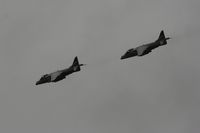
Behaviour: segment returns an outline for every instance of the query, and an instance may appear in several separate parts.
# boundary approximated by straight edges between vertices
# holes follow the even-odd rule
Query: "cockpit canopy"
[[[45,79],[50,75],[46,74],[42,76],[41,79]]]
[[[45,74],[44,76],[43,74],[43,77],[47,77],[48,75],[49,74]]]
[[[126,52],[129,53],[135,50],[134,48],[130,49]]]
[[[42,76],[41,79],[43,81],[49,81],[51,78],[51,76],[47,74],[46,74]]]
[[[36,85],[46,83],[51,81],[51,76],[47,74],[46,74],[42,76],[39,81],[36,82]]]

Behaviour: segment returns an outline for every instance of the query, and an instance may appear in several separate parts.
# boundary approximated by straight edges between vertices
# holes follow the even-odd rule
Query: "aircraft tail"
[[[159,41],[160,45],[166,45],[167,44],[167,40],[171,38],[167,37],[166,39],[163,29],[160,33],[159,37],[157,41]]]
[[[72,66],[75,72],[76,71],[80,71],[81,70],[80,66],[84,66],[86,64],[79,64],[78,58],[77,55],[74,59]]]

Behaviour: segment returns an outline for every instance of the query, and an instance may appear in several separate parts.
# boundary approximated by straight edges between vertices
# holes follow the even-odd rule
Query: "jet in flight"
[[[84,64],[79,64],[78,58],[77,55],[74,59],[73,64],[68,68],[62,70],[58,70],[58,71],[48,74],[43,75],[40,79],[40,80],[36,82],[36,85],[47,83],[52,82],[57,82],[64,79],[65,77],[66,79],[66,76],[71,74],[75,72],[77,72],[81,70],[80,66],[86,65]]]
[[[160,33],[159,38],[154,42],[147,44],[142,45],[135,48],[129,49],[122,57],[121,55],[121,59],[124,59],[136,56],[143,56],[149,53],[154,49],[160,46],[166,45],[167,44],[167,40],[172,38],[167,37],[166,39],[165,37],[163,29]]]

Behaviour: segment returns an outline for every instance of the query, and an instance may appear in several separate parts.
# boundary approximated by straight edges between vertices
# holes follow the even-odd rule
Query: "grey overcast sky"
[[[0,74],[0,132],[3,133],[196,133],[200,132],[200,51],[200,0],[0,0]],[[35,82],[39,79],[41,75],[65,68],[70,66],[75,56],[79,56],[79,62],[89,64],[79,72],[71,75],[65,79],[57,83],[35,86]],[[168,45],[156,49],[151,53],[143,57],[136,57],[121,61],[120,57],[126,50],[156,40],[161,30],[164,30],[166,35],[174,38],[168,41]]]

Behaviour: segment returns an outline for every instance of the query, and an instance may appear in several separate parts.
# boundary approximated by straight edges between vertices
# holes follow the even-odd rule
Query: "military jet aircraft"
[[[129,49],[122,57],[121,55],[121,59],[124,59],[136,56],[143,56],[149,53],[154,49],[160,46],[166,45],[167,44],[167,40],[172,38],[167,37],[166,39],[165,37],[163,29],[160,33],[159,38],[154,42],[147,44],[142,45],[135,48]]]
[[[79,64],[78,58],[77,55],[74,59],[73,64],[68,68],[62,70],[58,70],[58,71],[48,74],[43,75],[40,79],[40,80],[36,82],[36,85],[47,83],[52,82],[57,82],[64,79],[65,77],[66,79],[66,76],[71,74],[75,72],[77,72],[81,70],[80,66],[86,65],[84,64]]]

